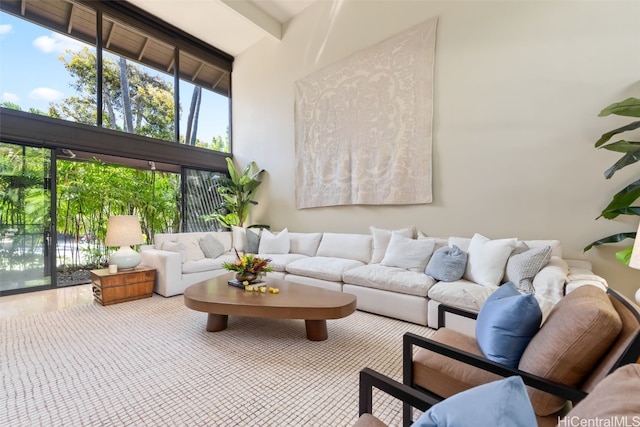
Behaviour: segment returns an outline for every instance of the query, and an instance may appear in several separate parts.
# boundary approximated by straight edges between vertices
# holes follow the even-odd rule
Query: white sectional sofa
[[[184,289],[192,284],[227,273],[221,264],[235,260],[234,247],[243,252],[250,250],[272,260],[274,271],[268,275],[289,281],[353,294],[357,296],[358,309],[435,328],[442,327],[437,308],[440,304],[476,313],[485,300],[498,286],[509,278],[506,272],[512,257],[519,253],[516,247],[530,249],[545,248],[547,255],[541,268],[531,278],[534,292],[545,314],[564,296],[565,289],[586,284],[595,284],[605,289],[607,285],[604,279],[593,274],[590,262],[563,260],[560,242],[556,240],[533,240],[501,239],[491,240],[479,235],[469,238],[433,238],[417,232],[411,227],[398,230],[388,230],[371,227],[371,234],[327,233],[297,233],[284,230],[275,235],[264,229],[261,238],[257,237],[258,230],[247,230],[234,227],[234,231],[166,234],[155,234],[155,245],[146,247],[141,251],[143,264],[157,269],[155,292],[167,297],[184,293]],[[454,245],[469,256],[463,277],[452,281],[438,281],[424,272],[437,249],[449,248]],[[200,247],[201,239],[213,237],[220,243],[218,252],[214,258],[207,258]],[[498,261],[487,255],[493,250],[502,251],[502,258]],[[464,318],[446,318],[446,323],[460,321],[465,322]],[[494,281],[486,280],[489,274]]]

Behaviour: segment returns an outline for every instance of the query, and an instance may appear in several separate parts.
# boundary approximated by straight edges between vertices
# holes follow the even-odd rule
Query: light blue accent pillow
[[[540,327],[542,319],[542,312],[534,294],[521,294],[512,282],[507,282],[490,295],[479,311],[476,322],[476,339],[481,350],[488,359],[517,369],[521,357],[525,349]]]
[[[458,280],[463,277],[466,267],[468,255],[457,246],[453,245],[440,248],[434,252],[425,270],[425,274],[439,281],[450,282]]]
[[[411,427],[476,427],[480,426],[503,427],[537,427],[537,421],[523,381],[520,376],[514,376],[478,386],[452,396],[433,406],[423,414],[413,423]]]

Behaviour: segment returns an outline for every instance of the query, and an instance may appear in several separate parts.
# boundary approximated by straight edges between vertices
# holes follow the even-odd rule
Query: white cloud
[[[0,100],[3,102],[9,102],[13,103],[18,104],[20,100],[19,96],[15,94],[7,92],[5,92],[0,96]]]
[[[78,50],[82,47],[81,43],[63,35],[56,33],[51,33],[51,36],[40,36],[35,39],[32,44],[43,53],[62,53],[69,49],[74,50]]]
[[[33,90],[29,93],[29,98],[37,100],[48,101],[48,102],[53,101],[57,99],[62,98],[63,93],[54,89],[44,87],[40,87]]]
[[[12,32],[12,25],[8,24],[0,24],[0,36],[2,36],[11,32]]]

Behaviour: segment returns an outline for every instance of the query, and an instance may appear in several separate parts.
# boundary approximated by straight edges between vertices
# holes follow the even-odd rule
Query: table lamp
[[[640,224],[638,230],[638,231],[636,236],[634,245],[629,263],[629,266],[636,269],[640,269]]]
[[[640,224],[638,230],[636,237],[634,245],[629,263],[629,267],[635,268],[636,269],[640,269]],[[640,306],[640,287],[636,292],[635,297],[636,301]]]
[[[105,246],[119,246],[120,248],[109,257],[109,264],[116,264],[119,270],[134,269],[141,261],[141,255],[130,247],[132,245],[143,244],[143,238],[139,220],[136,215],[117,215],[115,216],[110,216],[108,220],[107,231],[105,242]]]

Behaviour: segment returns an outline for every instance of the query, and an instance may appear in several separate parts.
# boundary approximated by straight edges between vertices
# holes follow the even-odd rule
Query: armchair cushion
[[[520,370],[542,377],[548,380],[574,387],[578,386],[616,339],[622,327],[621,319],[606,294],[600,289],[594,286],[582,286],[564,297],[554,308],[544,324],[528,345],[521,358],[519,365]],[[566,401],[559,397],[531,388],[529,394],[536,414],[543,416],[550,415],[561,409]]]
[[[473,387],[490,382],[502,379],[499,375],[434,352],[420,348],[413,358],[413,379],[416,385],[421,386],[436,394],[445,398]],[[440,328],[429,339],[484,358],[482,352],[477,343],[476,338],[445,328]]]
[[[521,294],[513,283],[508,282],[495,291],[486,301],[478,313],[476,324],[476,336],[479,347],[488,359],[511,367],[516,368],[525,349],[533,337],[539,329],[542,319],[542,312],[534,294]]]
[[[517,376],[513,376],[464,391],[438,403],[425,412],[413,423],[411,427],[443,427],[447,426],[458,427],[492,426],[529,427],[537,425],[536,418],[529,400],[523,380]]]
[[[635,422],[635,425],[640,425],[640,383],[640,364],[630,363],[619,368],[601,381],[587,397],[571,410],[565,419],[571,420],[576,419],[598,419],[603,421],[602,425],[615,425],[614,421],[623,419],[627,416],[627,423]],[[611,420],[611,424],[605,424],[604,420]]]

